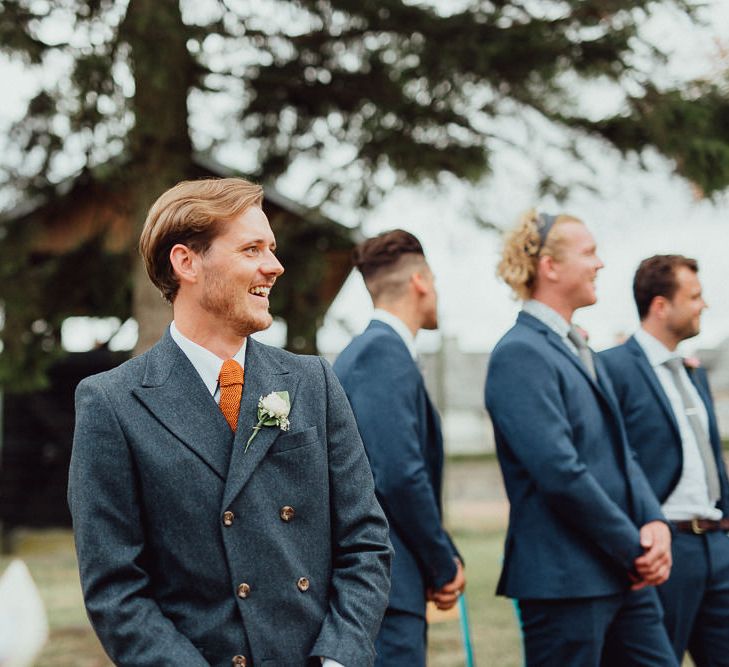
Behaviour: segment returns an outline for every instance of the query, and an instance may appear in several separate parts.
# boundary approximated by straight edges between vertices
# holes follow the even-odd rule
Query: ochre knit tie
[[[219,407],[223,415],[234,433],[236,429],[239,415],[242,390],[244,379],[244,373],[243,369],[239,363],[233,359],[227,359],[223,364],[219,375],[220,395]]]

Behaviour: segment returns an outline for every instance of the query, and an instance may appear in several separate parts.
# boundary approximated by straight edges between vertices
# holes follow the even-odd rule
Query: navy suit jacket
[[[95,630],[115,665],[135,667],[229,667],[233,655],[246,653],[254,665],[288,667],[320,663],[318,656],[332,657],[348,667],[368,667],[374,663],[374,641],[387,603],[390,551],[385,517],[376,501],[371,472],[346,398],[329,365],[318,358],[294,355],[248,339],[245,376],[237,433],[233,434],[196,370],[168,333],[151,350],[106,373],[84,379],[77,390],[75,431],[69,483],[69,497],[85,603]],[[264,427],[245,452],[245,445],[255,423],[259,397],[274,391],[288,391],[290,398],[290,431]],[[293,516],[281,512],[286,505],[294,508]]]
[[[505,548],[504,564],[497,593],[520,599],[549,599],[603,596],[627,590],[634,559],[643,552],[639,539],[639,526],[654,520],[663,520],[660,507],[629,447],[616,399],[606,373],[596,357],[597,383],[591,379],[582,363],[555,332],[533,316],[521,312],[514,327],[499,342],[491,355],[486,386],[486,404],[494,424],[497,452],[510,502],[510,516]]]
[[[664,503],[678,483],[683,467],[683,450],[678,425],[668,399],[644,351],[633,336],[626,343],[601,353],[600,357],[612,379],[615,390],[624,418],[630,444],[635,450],[640,463],[659,500]],[[717,505],[729,517],[729,483],[721,452],[721,442],[706,373],[703,368],[686,369],[707,410],[709,424],[709,435],[720,475],[721,497]]]
[[[456,573],[454,558],[457,552],[441,523],[441,492],[443,457],[443,445],[439,417],[429,399],[421,373],[402,339],[389,325],[374,320],[363,333],[352,341],[336,360],[334,368],[350,401],[374,476],[376,492],[390,524],[390,536],[395,552],[392,568],[392,582],[389,607],[421,615],[425,612],[426,587],[438,588],[453,579]]]

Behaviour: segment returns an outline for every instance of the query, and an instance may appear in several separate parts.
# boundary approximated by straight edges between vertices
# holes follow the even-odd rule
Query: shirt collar
[[[417,353],[415,345],[415,340],[410,330],[401,319],[389,312],[380,308],[376,308],[371,319],[380,321],[391,326],[404,342],[413,359],[416,359]]]
[[[192,341],[180,333],[173,321],[170,325],[170,335],[190,361],[200,376],[209,392],[214,396],[218,385],[218,379],[224,360],[209,350]],[[244,368],[247,337],[238,352],[232,357]]]
[[[524,302],[522,310],[528,314],[536,318],[546,325],[555,332],[562,338],[567,338],[571,325],[556,311],[544,303],[534,299],[530,299]]]
[[[665,345],[656,338],[641,327],[635,332],[634,337],[645,353],[652,367],[656,367],[660,366],[672,358],[680,358],[678,354],[674,351],[669,350]]]

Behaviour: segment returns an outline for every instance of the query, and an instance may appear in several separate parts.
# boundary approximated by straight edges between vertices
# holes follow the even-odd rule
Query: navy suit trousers
[[[672,541],[673,561],[671,578],[657,590],[664,608],[664,620],[676,654],[680,660],[688,649],[697,667],[729,667],[729,536],[722,532],[713,532],[702,535],[675,533]]]
[[[426,643],[427,626],[426,619],[422,616],[388,608],[375,643],[376,656],[375,667],[426,667]]]
[[[655,589],[648,589],[601,597],[573,599],[519,600],[519,606],[524,637],[525,665],[530,667],[679,667],[661,622],[662,615]]]

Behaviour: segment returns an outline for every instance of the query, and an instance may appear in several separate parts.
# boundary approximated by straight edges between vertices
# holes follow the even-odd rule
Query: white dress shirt
[[[218,379],[224,361],[215,354],[187,338],[178,331],[173,320],[170,326],[170,335],[188,358],[209,391],[218,404],[220,399],[220,391]],[[244,369],[246,345],[246,338],[242,346],[233,357]],[[340,662],[326,658],[322,658],[322,667],[344,667]]]
[[[641,328],[635,333],[634,337],[645,353],[667,397],[679,428],[683,454],[683,466],[679,482],[661,507],[667,519],[675,521],[690,520],[696,518],[719,520],[723,513],[710,502],[709,497],[705,469],[693,430],[686,415],[683,402],[670,371],[664,364],[668,360],[679,355],[667,348],[653,336]],[[698,409],[698,416],[708,434],[708,416],[703,401],[683,366],[681,372],[683,382]]]
[[[170,335],[190,361],[215,401],[219,404],[220,394],[218,379],[224,360],[209,350],[192,341],[179,332],[173,321],[170,325]],[[244,368],[247,337],[238,352],[232,357]]]
[[[579,356],[579,352],[573,342],[567,337],[572,325],[568,322],[556,311],[542,302],[534,299],[529,299],[523,303],[523,311],[539,320],[559,335],[562,340],[565,344],[575,355]]]
[[[391,326],[402,339],[414,360],[418,357],[415,344],[415,339],[411,331],[403,321],[391,313],[385,310],[376,308],[371,319],[383,322]]]

